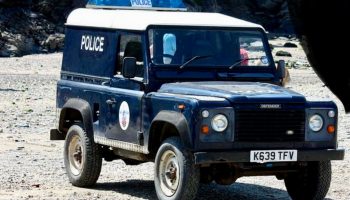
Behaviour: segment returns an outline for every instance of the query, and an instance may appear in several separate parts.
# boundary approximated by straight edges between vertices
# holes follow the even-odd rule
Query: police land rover
[[[282,87],[285,68],[284,61],[274,62],[264,29],[259,25],[220,14],[183,12],[185,7],[179,0],[167,5],[159,1],[119,1],[125,4],[114,4],[90,0],[89,8],[77,9],[70,14],[66,24],[66,35],[61,77],[57,85],[58,128],[51,130],[51,140],[65,140],[64,161],[69,179],[74,186],[87,187],[95,184],[100,174],[102,159],[109,161],[121,158],[127,164],[133,165],[151,161],[155,163],[154,175],[155,188],[158,198],[164,200],[194,199],[200,183],[215,182],[222,185],[230,185],[242,176],[274,176],[284,181],[288,192],[293,199],[322,199],[326,196],[331,180],[331,160],[343,160],[345,151],[337,148],[337,107],[332,101],[316,102],[307,101],[304,96]]]

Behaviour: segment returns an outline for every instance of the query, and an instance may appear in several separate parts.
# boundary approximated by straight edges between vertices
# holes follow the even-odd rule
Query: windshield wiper
[[[211,55],[206,55],[204,56],[195,56],[191,58],[191,59],[187,61],[178,68],[180,69],[184,69],[187,65],[196,60],[207,58],[214,57]]]
[[[229,67],[230,70],[236,67],[240,64],[245,61],[254,60],[261,60],[261,58],[244,58],[246,59],[241,59],[237,61],[232,65]]]

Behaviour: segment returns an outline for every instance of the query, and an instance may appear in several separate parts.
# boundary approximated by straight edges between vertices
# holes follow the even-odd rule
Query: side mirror
[[[136,65],[136,58],[134,57],[125,57],[123,61],[122,74],[125,78],[134,78],[136,75],[137,66]]]
[[[285,78],[286,74],[286,64],[284,60],[279,60],[277,66],[277,72],[276,74],[279,79],[283,80]]]

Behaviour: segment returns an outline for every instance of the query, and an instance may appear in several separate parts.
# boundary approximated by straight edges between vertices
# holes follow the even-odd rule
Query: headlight
[[[228,121],[225,115],[219,114],[217,115],[212,119],[211,124],[212,128],[216,131],[218,132],[222,132],[225,131],[228,126]]]
[[[316,132],[320,131],[323,127],[323,119],[320,115],[316,114],[314,115],[311,117],[310,116],[309,123],[309,127],[312,131]]]

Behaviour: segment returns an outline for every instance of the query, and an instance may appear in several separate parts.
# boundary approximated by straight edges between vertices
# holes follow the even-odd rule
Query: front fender
[[[177,130],[179,134],[182,141],[186,148],[192,148],[193,146],[193,140],[191,132],[189,128],[187,120],[183,114],[179,112],[171,111],[160,111],[153,120],[151,124],[150,130],[152,130],[152,129],[157,122],[165,122],[173,125]]]

